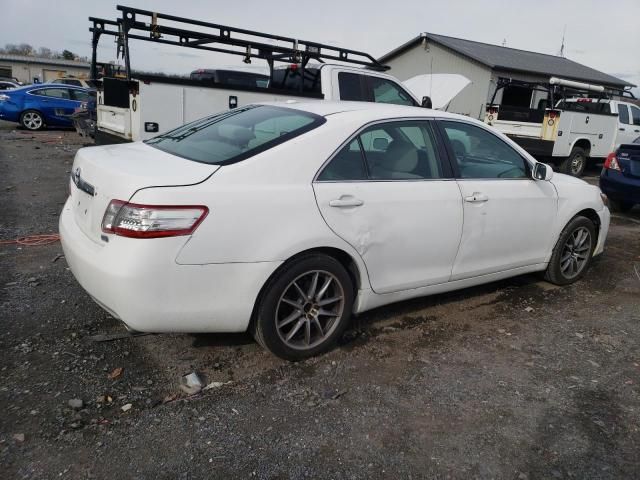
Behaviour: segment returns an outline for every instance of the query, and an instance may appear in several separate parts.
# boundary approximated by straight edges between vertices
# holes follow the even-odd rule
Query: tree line
[[[60,59],[82,61],[87,62],[88,58],[85,56],[80,56],[66,49],[61,52],[45,47],[36,48],[31,45],[26,43],[15,44],[7,43],[4,47],[0,47],[0,53],[35,57],[51,59]]]

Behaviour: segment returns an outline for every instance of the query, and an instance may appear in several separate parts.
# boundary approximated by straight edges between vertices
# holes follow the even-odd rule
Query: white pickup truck
[[[303,74],[295,64],[282,68],[275,68],[271,82],[266,88],[258,85],[209,84],[196,80],[144,75],[137,75],[130,80],[104,78],[97,92],[97,122],[96,143],[106,143],[145,140],[189,122],[217,112],[259,102],[276,101],[292,101],[304,99],[366,101],[418,106],[422,105],[424,99],[418,99],[409,88],[390,75],[369,69],[342,65],[320,64],[306,67]],[[431,105],[428,99],[424,102],[436,108],[441,104]],[[422,80],[425,84],[430,80],[424,75]],[[449,96],[440,101],[448,104]]]
[[[531,154],[543,161],[549,161],[559,164],[559,171],[576,176],[581,176],[589,160],[603,160],[622,143],[628,143],[640,135],[640,108],[630,103],[603,97],[596,98],[584,96],[565,98],[556,102],[552,108],[534,109],[513,108],[492,104],[486,105],[485,122],[508,136]],[[562,86],[602,95],[606,88],[552,77],[548,83],[552,86]]]
[[[436,108],[445,106],[470,81],[459,75],[446,75],[434,83],[434,76],[424,75],[408,79],[409,88],[384,72],[389,69],[368,53],[279,35],[259,32],[123,6],[116,6],[123,15],[115,20],[90,17],[92,37],[92,78],[97,78],[97,46],[102,34],[116,37],[117,53],[122,56],[125,66],[124,78],[103,78],[97,85],[96,129],[95,136],[97,144],[144,140],[205,116],[253,103],[272,101],[293,101],[300,99],[367,101]],[[246,65],[258,60],[266,63],[268,74],[257,74],[224,69],[197,69],[187,78],[132,73],[130,62],[129,43],[132,39],[210,52],[240,56]],[[412,91],[429,92],[429,96],[415,95]],[[433,92],[437,84],[446,86]],[[431,91],[438,102],[431,102]]]

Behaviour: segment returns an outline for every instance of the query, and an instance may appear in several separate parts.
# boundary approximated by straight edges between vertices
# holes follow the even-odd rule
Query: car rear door
[[[437,135],[430,122],[425,120],[383,121],[364,128],[344,144],[320,172],[313,184],[318,206],[325,221],[334,232],[358,251],[365,263],[373,290],[377,293],[387,293],[447,282],[451,275],[451,268],[456,255],[462,231],[462,203],[460,193],[441,145],[436,141]]]
[[[451,280],[458,280],[543,263],[551,250],[555,241],[551,236],[556,218],[557,204],[557,192],[550,182],[533,180],[530,173],[531,166],[517,150],[488,129],[465,121],[445,120],[437,122],[444,136],[448,141],[449,154],[455,159],[453,163],[464,206],[464,224],[460,246],[453,268]]]
[[[54,123],[60,125],[71,124],[70,116],[73,114],[75,108],[80,105],[80,102],[71,99],[71,93],[69,88],[62,87],[51,87],[37,91],[37,94],[40,98],[40,102],[43,113],[48,123]]]

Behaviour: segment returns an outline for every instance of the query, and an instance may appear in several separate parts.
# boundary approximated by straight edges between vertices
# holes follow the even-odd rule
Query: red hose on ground
[[[9,245],[13,244],[25,246],[39,246],[52,244],[60,240],[60,236],[57,234],[37,234],[39,235],[34,235],[19,237],[13,240],[0,240],[0,245]]]

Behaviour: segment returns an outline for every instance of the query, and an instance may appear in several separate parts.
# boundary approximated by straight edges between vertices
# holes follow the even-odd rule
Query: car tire
[[[587,271],[592,261],[593,252],[596,246],[596,227],[590,219],[582,216],[577,216],[572,219],[562,231],[555,246],[545,274],[545,280],[557,285],[565,285],[573,283],[581,278]]]
[[[630,211],[632,209],[634,205],[630,203],[622,202],[617,201],[609,199],[609,205],[612,211],[625,213],[626,212]]]
[[[580,147],[574,147],[571,151],[570,155],[560,164],[560,172],[576,177],[581,177],[587,165],[588,157],[584,149]]]
[[[343,265],[334,258],[323,254],[308,254],[295,259],[282,266],[266,284],[259,298],[250,330],[257,342],[278,357],[288,360],[296,361],[317,355],[331,349],[347,327],[350,320],[354,299],[354,286],[349,274]]]
[[[21,113],[20,120],[20,124],[26,129],[34,131],[42,129],[44,126],[44,119],[41,113],[35,110],[27,110]]]

